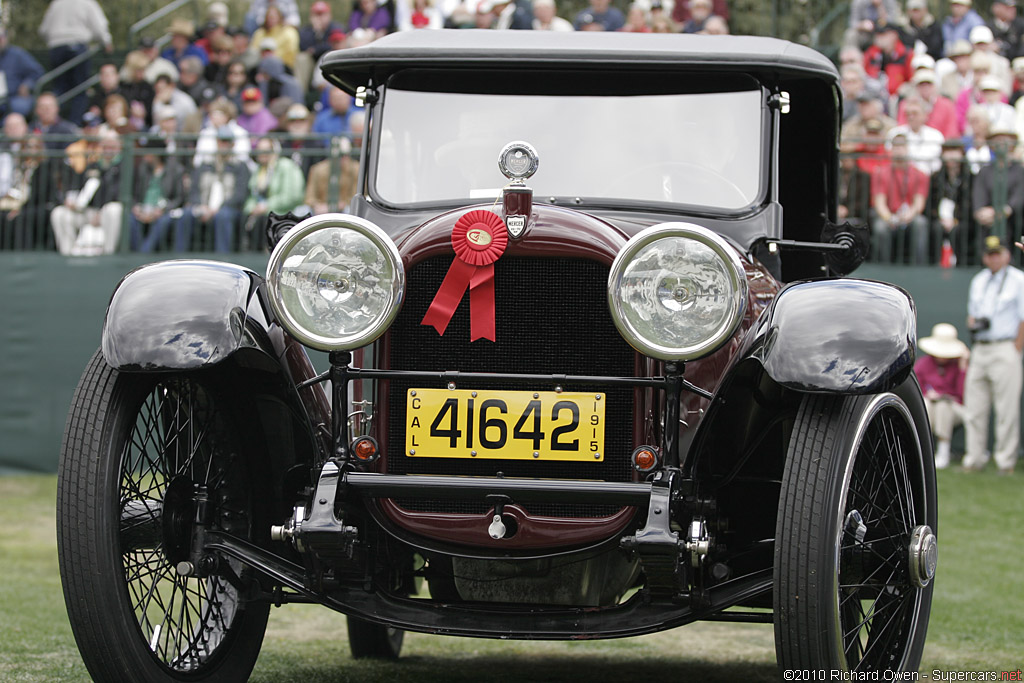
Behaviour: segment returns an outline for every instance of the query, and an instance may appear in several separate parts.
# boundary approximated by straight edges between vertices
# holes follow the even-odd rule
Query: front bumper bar
[[[501,495],[517,502],[549,502],[602,504],[644,507],[650,502],[653,485],[649,483],[587,481],[574,480],[570,481],[447,476],[397,475],[349,472],[342,475],[342,486],[370,497],[391,498],[396,497],[453,500],[486,500],[488,496]]]

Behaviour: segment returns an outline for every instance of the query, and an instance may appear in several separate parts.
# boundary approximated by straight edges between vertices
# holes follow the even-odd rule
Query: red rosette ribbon
[[[493,263],[503,254],[508,242],[507,230],[501,217],[490,211],[480,209],[468,212],[458,219],[453,229],[451,241],[455,252],[455,258],[420,324],[433,326],[442,336],[468,287],[470,295],[471,342],[484,337],[495,342],[495,296]]]

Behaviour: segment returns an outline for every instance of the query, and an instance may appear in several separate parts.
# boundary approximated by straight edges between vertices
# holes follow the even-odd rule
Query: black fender
[[[904,289],[886,283],[848,278],[793,283],[782,290],[762,315],[744,343],[737,360],[756,359],[774,382],[786,388],[805,392],[869,394],[892,390],[904,382],[913,369],[916,349],[916,312],[912,298]]]
[[[262,350],[271,358],[278,358],[280,350],[271,339],[272,315],[266,304],[262,277],[249,269],[223,262],[196,260],[176,260],[145,265],[128,273],[117,286],[108,306],[103,326],[101,346],[103,355],[109,365],[121,371],[191,370],[218,364],[245,346]]]

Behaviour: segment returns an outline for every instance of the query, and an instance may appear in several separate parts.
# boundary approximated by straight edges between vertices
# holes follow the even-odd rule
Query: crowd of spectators
[[[224,2],[208,2],[201,26],[179,17],[163,26],[159,35],[144,35],[116,60],[106,18],[97,0],[51,0],[39,31],[47,47],[50,69],[82,54],[90,44],[104,46],[103,61],[92,67],[87,60],[50,82],[51,91],[36,95],[35,84],[46,71],[39,61],[0,32],[0,107],[4,133],[0,148],[0,248],[56,248],[67,254],[101,253],[120,247],[122,225],[130,232],[123,242],[138,250],[260,247],[258,236],[267,211],[343,209],[354,190],[351,140],[359,135],[363,115],[350,96],[325,81],[316,65],[327,51],[365,44],[391,31],[452,28],[728,33],[729,7],[724,0],[638,0],[622,9],[610,0],[594,0],[571,16],[559,16],[555,0],[315,0],[303,14],[295,0],[251,0],[245,15],[232,18]],[[927,0],[854,0],[838,61],[844,104],[839,218],[864,223],[873,234],[873,258],[918,263],[976,263],[978,246],[987,234],[1019,234],[1024,212],[1024,172],[1016,143],[1024,133],[1024,20],[1016,15],[1016,0],[996,0],[985,17],[967,0],[950,0],[948,17],[935,17]],[[95,85],[71,97],[63,95],[95,74]],[[326,180],[338,185],[336,198],[329,202]],[[124,159],[132,160],[123,183]]]
[[[555,0],[315,0],[303,14],[295,0],[251,0],[244,16],[232,17],[225,2],[208,2],[201,25],[179,16],[116,53],[101,0],[50,0],[38,32],[47,49],[47,65],[21,47],[10,44],[0,27],[0,116],[4,119],[0,147],[0,249],[56,249],[69,256],[109,253],[126,244],[135,251],[213,249],[220,251],[263,247],[261,236],[268,213],[343,210],[354,192],[363,115],[350,96],[324,80],[317,65],[327,51],[365,44],[389,32],[447,27],[569,31],[600,30],[647,32],[728,33],[726,0],[638,0],[623,11],[607,0],[593,0],[575,16],[559,17]],[[36,82],[61,65],[64,71],[48,80],[45,91],[37,93]],[[99,64],[85,58],[91,44],[103,47]],[[96,82],[86,90],[76,87],[92,79]]]
[[[844,120],[841,137],[840,218],[862,223],[871,229],[874,260],[922,264],[978,264],[984,239],[991,234],[1010,241],[1024,229],[1024,174],[1018,142],[1024,134],[1024,18],[1017,16],[1016,0],[994,0],[990,13],[979,13],[969,0],[950,0],[948,16],[938,18],[931,13],[939,4],[921,0],[856,0],[852,3],[848,30],[838,58],[844,102]]]

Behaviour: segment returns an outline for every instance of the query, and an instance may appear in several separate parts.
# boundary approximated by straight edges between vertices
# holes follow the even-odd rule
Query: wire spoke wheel
[[[174,680],[245,680],[257,658],[270,605],[265,602],[250,602],[246,596],[247,569],[233,560],[199,552],[203,532],[217,531],[252,540],[255,533],[251,464],[240,452],[238,434],[213,383],[188,375],[119,373],[109,368],[97,353],[80,383],[69,420],[61,462],[59,529],[61,570],[71,623],[87,666],[95,679]],[[70,514],[80,506],[86,515]]]
[[[935,485],[930,450],[923,448],[919,430],[904,400],[895,394],[862,397],[806,396],[794,424],[780,498],[775,553],[775,583],[776,643],[780,667],[826,669],[857,672],[917,670],[928,622],[937,551],[935,536]]]
[[[247,492],[239,487],[245,473],[236,471],[237,455],[223,451],[224,440],[216,435],[221,420],[204,389],[188,380],[174,379],[157,384],[143,400],[122,457],[119,491],[122,512],[120,530],[123,570],[131,606],[142,634],[156,657],[171,670],[186,672],[198,669],[217,651],[231,627],[239,606],[238,590],[220,576],[194,577],[178,572],[178,564],[187,562],[198,499],[208,508],[204,514],[211,527],[245,535],[245,510],[231,504],[244,500]]]

